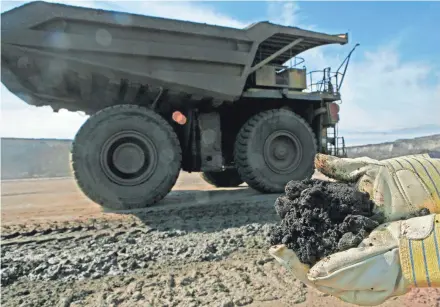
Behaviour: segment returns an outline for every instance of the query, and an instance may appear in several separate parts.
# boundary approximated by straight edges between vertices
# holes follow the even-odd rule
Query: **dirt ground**
[[[122,218],[121,214],[114,214],[103,211],[101,207],[90,200],[81,193],[72,178],[54,178],[51,179],[9,180],[1,182],[1,186],[2,206],[1,213],[3,225],[10,225],[33,222],[58,221],[58,222],[79,219],[96,218],[104,216],[114,218]],[[191,200],[192,193],[189,191],[201,191],[200,196],[206,195],[203,191],[207,191],[213,188],[206,183],[196,174],[189,174],[182,171],[173,190],[181,193],[171,193],[166,199],[161,202],[161,206],[175,204]],[[181,198],[182,194],[187,197]]]
[[[308,288],[286,272],[268,254],[267,232],[279,221],[273,205],[277,195],[262,195],[244,186],[233,189],[215,189],[202,181],[198,175],[182,173],[173,191],[160,203],[150,208],[123,212],[105,211],[82,195],[72,178],[37,180],[3,181],[1,187],[2,240],[1,245],[1,306],[293,306],[352,306]],[[413,290],[405,296],[392,299],[380,306],[440,306],[440,289]]]

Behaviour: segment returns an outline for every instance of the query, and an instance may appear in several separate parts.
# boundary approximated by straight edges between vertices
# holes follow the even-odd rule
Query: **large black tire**
[[[241,178],[239,174],[236,169],[226,169],[225,171],[219,172],[205,172],[201,173],[201,177],[208,183],[217,187],[237,187],[244,182]]]
[[[241,128],[236,139],[234,153],[235,164],[241,177],[251,188],[264,193],[279,193],[284,192],[285,186],[290,180],[300,180],[312,177],[314,170],[314,159],[317,151],[316,140],[313,132],[308,124],[300,117],[293,112],[285,109],[275,109],[262,112],[250,118]]]
[[[178,138],[172,127],[158,114],[149,109],[133,105],[116,105],[102,110],[91,116],[80,129],[76,135],[72,147],[72,168],[78,185],[84,194],[95,202],[105,207],[116,209],[125,209],[142,208],[154,204],[163,198],[173,187],[178,177],[181,165],[181,150]]]

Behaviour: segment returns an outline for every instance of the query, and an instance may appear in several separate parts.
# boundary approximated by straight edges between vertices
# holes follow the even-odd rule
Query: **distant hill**
[[[30,139],[8,138],[1,138],[1,179],[39,178],[56,177],[64,177],[71,176],[70,165],[69,164],[71,140],[47,139]]]
[[[348,157],[356,158],[357,157],[367,156],[378,160],[391,158],[403,155],[425,153],[431,151],[440,151],[440,134],[436,134],[434,135],[426,136],[415,138],[399,139],[392,142],[388,142],[377,144],[373,144],[358,146],[353,146],[347,147],[347,153]]]
[[[344,137],[347,146],[358,146],[368,144],[377,144],[387,142],[393,142],[400,139],[409,139],[427,136],[432,135],[440,134],[440,125],[424,125],[411,128],[407,128],[391,130],[387,131],[356,131],[340,129],[339,131],[339,135]]]

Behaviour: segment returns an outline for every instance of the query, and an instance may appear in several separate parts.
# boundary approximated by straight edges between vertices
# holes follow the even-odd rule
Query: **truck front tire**
[[[93,201],[105,207],[116,209],[125,209],[142,208],[153,204],[162,199],[173,187],[178,177],[181,165],[181,150],[178,138],[170,125],[158,114],[152,110],[134,105],[116,105],[102,110],[91,116],[79,130],[72,145],[72,168],[78,185],[84,194]]]
[[[237,187],[244,182],[241,178],[239,174],[236,169],[226,169],[225,171],[219,172],[204,172],[200,175],[206,182],[217,187]]]
[[[314,171],[314,159],[317,151],[315,136],[309,125],[299,116],[291,111],[283,109],[276,109],[262,112],[250,118],[241,128],[236,139],[234,153],[235,164],[242,179],[252,188],[263,193],[284,193],[285,186],[289,181],[310,178]]]

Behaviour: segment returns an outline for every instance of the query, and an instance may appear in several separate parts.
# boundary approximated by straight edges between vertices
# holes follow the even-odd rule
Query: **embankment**
[[[32,139],[10,138],[1,138],[1,179],[4,180],[14,179],[35,178],[64,177],[71,176],[70,165],[69,161],[70,157],[71,140],[47,139]]]
[[[371,158],[380,160],[404,155],[424,153],[428,151],[440,151],[440,134],[410,139],[402,139],[391,142],[376,144],[359,146],[347,147],[347,156],[353,158],[367,156]]]

